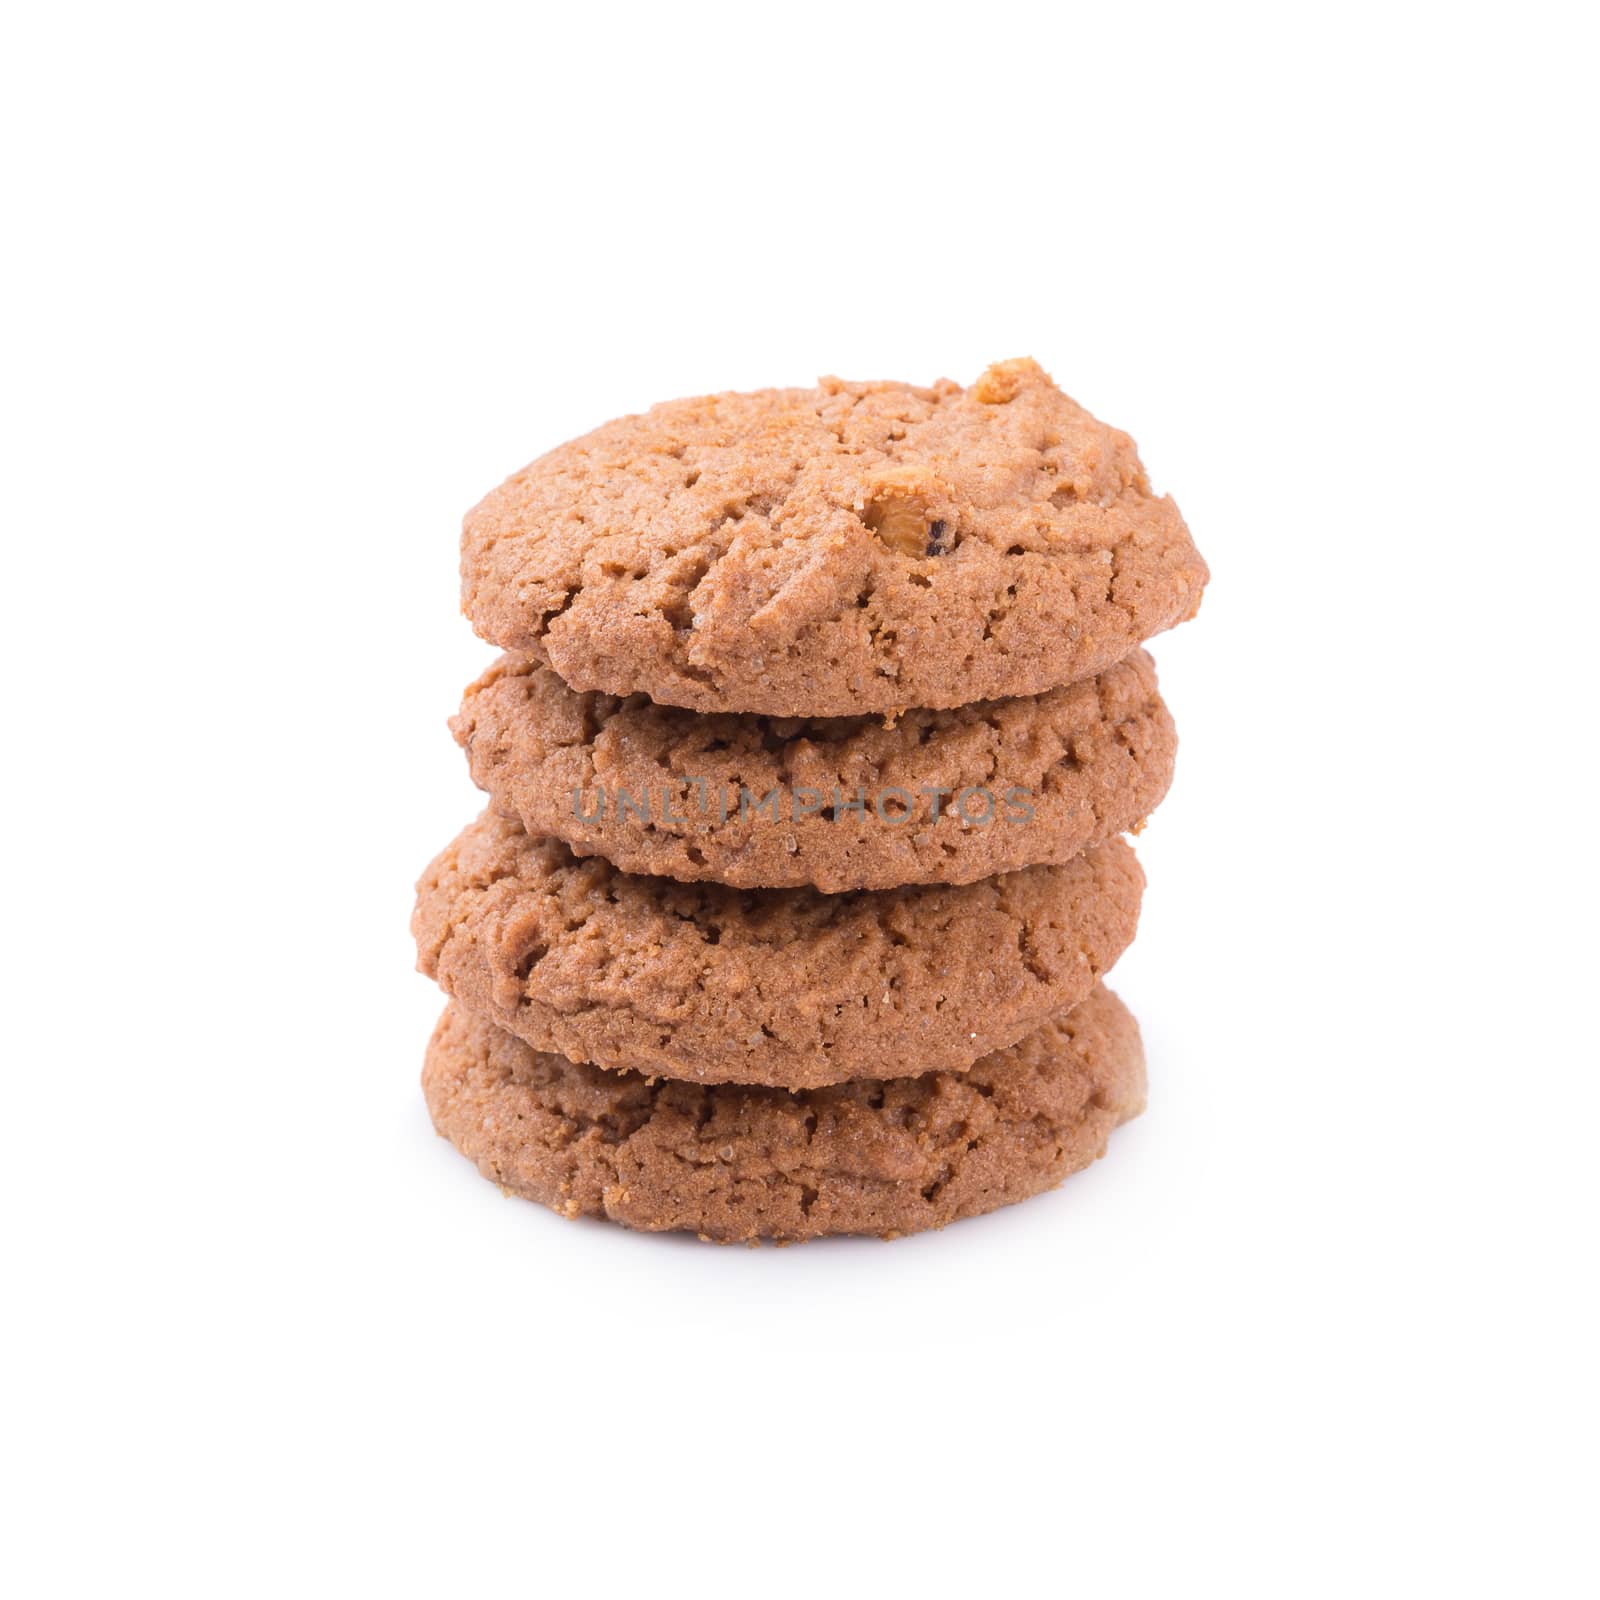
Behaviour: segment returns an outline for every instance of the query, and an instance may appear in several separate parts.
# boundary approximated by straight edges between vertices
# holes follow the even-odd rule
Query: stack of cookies
[[[914,1232],[1047,1190],[1103,1153],[1111,1130],[1143,1109],[1145,1070],[1135,1021],[1100,981],[1134,936],[1144,878],[1124,833],[1138,830],[1170,785],[1176,736],[1141,641],[1195,614],[1208,573],[1173,502],[1153,495],[1131,439],[1080,409],[1029,359],[994,365],[971,386],[843,382],[678,401],[609,424],[552,452],[507,481],[467,516],[462,542],[463,606],[477,630],[506,652],[469,690],[452,728],[490,805],[425,871],[413,921],[421,966],[449,995],[422,1077],[434,1125],[497,1184],[560,1211],[727,1241]]]

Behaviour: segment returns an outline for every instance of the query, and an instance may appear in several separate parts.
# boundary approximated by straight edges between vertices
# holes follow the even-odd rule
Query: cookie
[[[501,814],[519,819],[530,833],[558,836],[580,855],[600,854],[627,871],[751,887],[811,885],[828,893],[930,882],[959,884],[1026,866],[1069,860],[1089,845],[1139,827],[1170,786],[1177,738],[1147,654],[1139,650],[1095,679],[1029,697],[906,714],[892,726],[875,717],[800,721],[734,714],[706,715],[654,704],[642,695],[625,698],[572,691],[552,670],[523,655],[505,655],[469,689],[451,729],[468,754],[473,778]]]
[[[798,1240],[837,1234],[898,1235],[942,1226],[1044,1192],[1103,1155],[1110,1132],[1145,1107],[1145,1070],[1136,1022],[1116,997],[1098,987],[1080,1007],[960,1073],[935,1072],[889,1080],[855,1081],[802,1093],[727,1085],[711,1087],[606,1070],[539,1052],[451,1004],[430,1041],[422,1081],[433,1124],[495,1184],[570,1217],[598,1215],[643,1231],[688,1230],[717,1241]]]
[[[530,838],[517,823],[489,812],[472,824],[432,863],[420,882],[413,922],[421,968],[469,1011],[541,1049],[609,1067],[706,1082],[761,1083],[800,1090],[863,1076],[893,1077],[964,1068],[1084,999],[1133,937],[1144,878],[1131,849],[1120,838],[1097,846],[1067,864],[1029,868],[962,886],[917,886],[832,897],[808,889],[746,890],[625,874],[601,858],[576,858],[559,840]]]
[[[702,711],[833,717],[1032,695],[1100,673],[1145,639],[1194,615],[1209,574],[1173,501],[1153,494],[1132,441],[1067,398],[1033,361],[993,365],[970,388],[822,380],[815,389],[780,389],[679,400],[612,422],[545,455],[500,486],[466,516],[462,540],[463,607],[481,635],[505,649],[539,655],[576,689],[632,694]]]

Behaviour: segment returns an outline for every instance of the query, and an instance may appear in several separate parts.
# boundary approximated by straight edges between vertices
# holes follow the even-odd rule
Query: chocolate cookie
[[[823,380],[815,387],[676,400],[610,423],[543,456],[493,492],[465,517],[462,544],[463,607],[480,633],[503,648],[540,655],[572,686],[704,710],[791,716],[844,716],[1040,693],[1100,673],[1143,640],[1195,614],[1208,573],[1172,500],[1153,495],[1132,441],[1064,396],[1032,360],[994,365],[969,388]]]
[[[1144,874],[1124,840],[1107,841],[1064,865],[1034,867],[961,886],[916,886],[831,897],[808,889],[744,890],[624,874],[601,858],[578,859],[558,840],[530,838],[516,822],[486,812],[433,862],[420,882],[413,922],[421,968],[469,1011],[541,1049],[610,1067],[707,1082],[761,1083],[799,1090],[864,1076],[894,1077],[965,1068],[1084,999],[1134,936]]]
[[[1111,1129],[1139,1114],[1145,1103],[1144,1063],[1136,1023],[1116,997],[1099,987],[1076,1009],[960,1074],[937,1072],[885,1081],[857,1081],[802,1093],[726,1085],[710,1087],[615,1072],[541,1053],[452,1005],[441,1019],[428,1049],[422,1082],[434,1125],[494,1183],[570,1217],[597,1215],[642,1230],[689,1230],[713,1240],[803,1240],[828,1234],[907,1234],[989,1211],[1053,1187],[1103,1154]]]
[[[519,819],[530,833],[556,835],[580,855],[601,854],[624,870],[746,887],[812,885],[829,893],[928,882],[959,884],[1029,865],[1067,861],[1090,845],[1141,825],[1171,782],[1177,739],[1147,654],[1139,650],[1095,679],[1029,697],[906,714],[892,726],[875,717],[801,721],[732,714],[703,715],[631,697],[574,692],[550,669],[525,656],[505,655],[469,689],[451,730],[468,753],[473,778],[500,813]]]

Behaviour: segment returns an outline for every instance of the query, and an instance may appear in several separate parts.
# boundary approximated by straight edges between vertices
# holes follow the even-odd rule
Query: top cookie
[[[566,443],[509,479],[466,516],[462,542],[463,608],[484,638],[545,659],[571,686],[704,710],[820,717],[950,706],[1040,692],[1097,674],[1147,638],[1195,614],[1208,573],[1173,502],[1153,495],[1131,439],[1066,398],[1031,359],[993,365],[969,388],[823,380],[815,387],[670,401]]]

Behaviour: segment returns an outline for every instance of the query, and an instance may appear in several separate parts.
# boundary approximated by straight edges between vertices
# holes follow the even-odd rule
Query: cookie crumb
[[[1026,382],[1037,379],[1049,384],[1051,380],[1031,357],[1009,359],[992,365],[976,381],[973,391],[975,398],[985,404],[1002,404],[1014,399]]]

